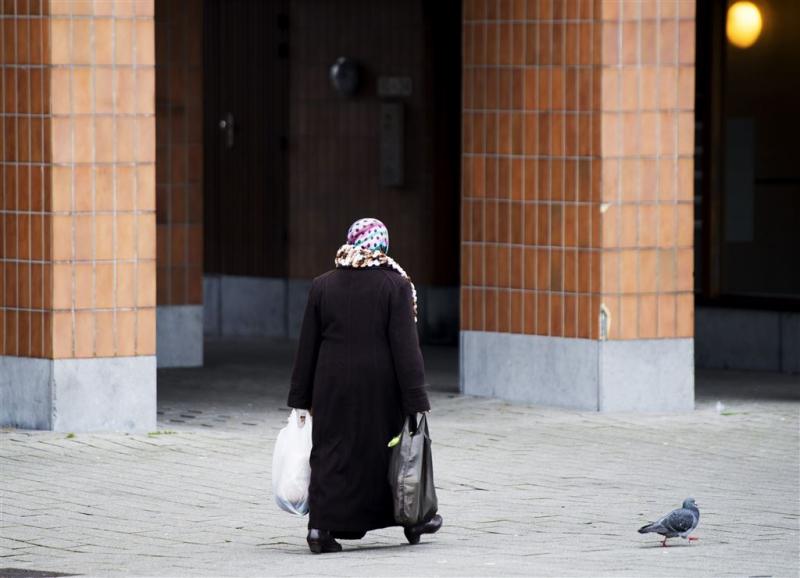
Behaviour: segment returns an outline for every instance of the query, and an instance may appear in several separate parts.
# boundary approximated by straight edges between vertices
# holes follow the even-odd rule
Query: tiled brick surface
[[[689,337],[693,336],[693,234],[694,76],[694,3],[687,0],[662,0],[642,2],[603,2],[601,8],[602,27],[601,90],[602,224],[602,300],[610,314],[609,337],[625,339],[644,338]]]
[[[177,2],[157,2],[155,6],[156,54],[156,180],[157,217],[157,302],[161,305],[202,304],[203,244],[203,139],[202,0]]]
[[[2,311],[5,321],[3,353],[10,355],[65,358],[155,354],[155,146],[153,1],[140,0],[127,2],[75,2],[63,0],[36,2],[17,0],[3,3],[3,89],[5,97],[17,96],[15,108],[4,107],[3,210],[5,249]]]
[[[46,163],[50,156],[50,78],[47,65],[50,51],[47,30],[46,3],[5,2],[0,13],[0,71],[0,86],[2,107],[0,137],[0,287],[0,354],[39,357],[50,355],[52,343],[49,338],[52,318],[50,313],[52,277],[50,236],[51,224],[49,217],[51,167]]]
[[[462,203],[462,325],[463,329],[588,338],[600,338],[600,307],[608,313],[604,336],[614,339],[692,336],[692,204],[694,5],[690,0],[599,0],[579,2],[503,0],[473,0],[465,2]]]

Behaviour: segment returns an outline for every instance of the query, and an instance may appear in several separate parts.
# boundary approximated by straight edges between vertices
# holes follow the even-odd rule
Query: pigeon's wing
[[[695,525],[695,517],[691,511],[687,509],[676,509],[668,514],[659,521],[660,525],[671,532],[679,534],[692,530]]]
[[[650,523],[645,525],[641,528],[639,530],[640,533],[644,533],[651,532],[662,534],[668,533],[671,531],[663,525],[668,518],[670,514],[667,514]]]

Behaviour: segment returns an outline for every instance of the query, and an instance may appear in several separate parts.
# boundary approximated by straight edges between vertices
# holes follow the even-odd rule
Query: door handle
[[[234,147],[234,127],[235,123],[233,114],[229,111],[222,120],[219,121],[219,129],[224,132],[225,144],[226,148],[231,149]]]

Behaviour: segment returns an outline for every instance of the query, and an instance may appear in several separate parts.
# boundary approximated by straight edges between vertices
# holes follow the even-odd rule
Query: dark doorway
[[[800,9],[794,0],[778,0],[756,3],[763,14],[764,27],[757,41],[750,47],[740,48],[728,41],[726,34],[727,3],[708,0],[698,0],[697,5],[696,98],[697,142],[695,189],[698,193],[696,271],[696,289],[701,305],[796,311],[800,309],[800,269],[794,265],[796,249],[800,243],[800,167],[797,162],[793,137],[800,129],[800,121],[794,111],[800,84],[798,75],[785,73],[796,65],[800,51],[800,38],[794,33],[800,23]]]
[[[289,116],[288,47],[288,0],[206,0],[204,7],[204,90],[205,98],[204,125],[205,273],[279,278],[287,275],[286,245],[287,203],[287,140]]]

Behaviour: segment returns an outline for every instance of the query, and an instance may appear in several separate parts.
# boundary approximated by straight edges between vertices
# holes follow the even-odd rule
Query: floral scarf
[[[336,267],[369,268],[371,267],[388,266],[397,272],[411,284],[413,304],[414,321],[417,322],[417,293],[414,285],[409,276],[399,264],[385,253],[377,250],[373,251],[348,244],[343,244],[336,253],[335,264]]]

